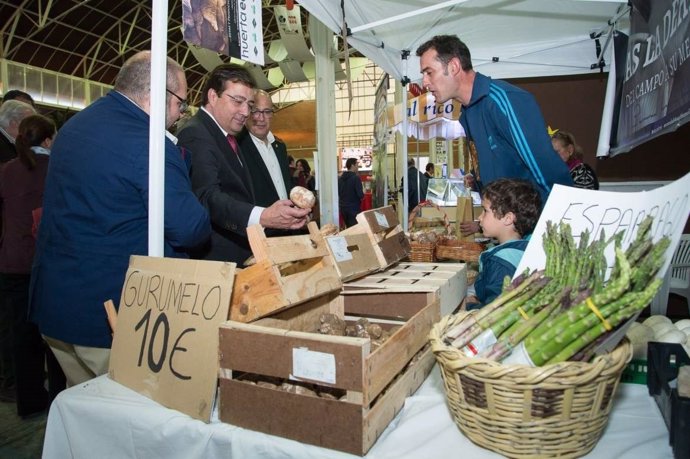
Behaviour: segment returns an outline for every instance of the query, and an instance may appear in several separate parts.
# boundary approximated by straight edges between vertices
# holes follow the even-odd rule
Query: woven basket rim
[[[620,377],[632,354],[631,343],[626,339],[611,352],[597,357],[591,362],[563,362],[536,367],[514,364],[508,365],[482,358],[468,358],[460,350],[443,343],[441,338],[446,330],[476,313],[463,311],[454,315],[445,316],[432,327],[429,338],[443,377],[447,402],[455,424],[468,439],[482,447],[509,457],[529,458],[544,457],[579,457],[591,450],[600,438],[606,425]]]

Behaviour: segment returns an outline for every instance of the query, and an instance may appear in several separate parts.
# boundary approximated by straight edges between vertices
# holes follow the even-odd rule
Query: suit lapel
[[[246,161],[239,147],[237,156],[232,149],[227,139],[214,120],[203,110],[199,110],[198,114],[200,119],[207,129],[212,135],[221,153],[222,157],[227,163],[230,170],[244,186],[248,194],[251,196],[252,202],[255,202],[253,189],[246,165]]]
[[[244,166],[238,172],[242,177],[243,180],[252,197],[252,202],[256,201],[252,182],[250,174],[248,161],[246,156],[242,150],[241,145],[240,147],[238,143],[238,153]]]

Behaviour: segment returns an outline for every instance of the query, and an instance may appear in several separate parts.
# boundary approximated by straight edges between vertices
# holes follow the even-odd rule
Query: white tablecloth
[[[354,456],[240,428],[219,422],[216,414],[209,425],[167,408],[103,376],[62,392],[53,403],[48,420],[43,454],[44,458],[203,458],[297,458],[301,459],[350,458]],[[435,366],[430,375],[417,392],[406,400],[404,407],[365,457],[378,459],[389,458],[432,459],[449,457],[478,458],[496,458],[500,456],[475,445],[465,438],[455,425],[447,408],[440,372]],[[656,404],[643,385],[621,384],[604,435],[588,458],[628,458],[632,459],[673,458],[667,431]]]

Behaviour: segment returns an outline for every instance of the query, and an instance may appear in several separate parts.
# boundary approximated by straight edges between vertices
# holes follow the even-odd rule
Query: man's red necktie
[[[232,135],[231,134],[227,134],[227,139],[231,147],[231,148],[236,155],[238,160],[240,163],[242,166],[242,162],[239,155],[239,149],[238,144],[236,138]]]

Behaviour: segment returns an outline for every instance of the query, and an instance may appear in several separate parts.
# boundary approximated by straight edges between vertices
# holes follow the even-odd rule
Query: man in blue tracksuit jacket
[[[473,70],[469,49],[457,36],[441,35],[433,38],[420,46],[416,52],[420,59],[423,84],[434,96],[438,104],[453,98],[463,105],[460,121],[469,140],[474,141],[478,153],[479,171],[482,185],[486,185],[499,178],[520,178],[528,180],[535,184],[544,203],[554,183],[573,186],[567,166],[555,155],[543,116],[533,96],[526,91],[499,80],[494,80]]]

